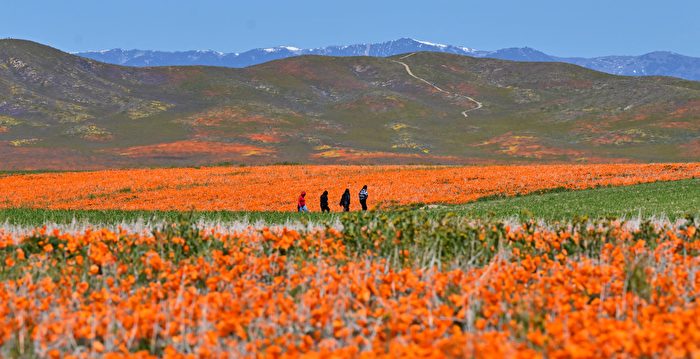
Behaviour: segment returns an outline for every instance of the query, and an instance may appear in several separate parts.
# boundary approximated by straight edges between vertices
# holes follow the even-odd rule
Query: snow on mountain
[[[419,43],[427,45],[441,48],[445,48],[449,46],[447,45],[441,44],[424,41],[418,40],[413,40]]]
[[[408,38],[400,39],[378,43],[331,46],[307,49],[290,46],[280,46],[250,50],[239,53],[224,53],[208,50],[168,52],[164,51],[112,49],[77,53],[77,55],[108,63],[130,66],[152,66],[197,65],[232,67],[245,67],[287,57],[304,55],[343,56],[362,56],[385,57],[420,51],[441,52],[477,57],[495,58],[514,61],[565,62],[612,74],[637,76],[642,75],[656,75],[671,76],[693,80],[700,80],[700,59],[669,52],[654,52],[639,56],[608,56],[592,58],[574,58],[556,57],[528,47],[499,49],[494,51],[484,51],[462,46],[455,46]]]

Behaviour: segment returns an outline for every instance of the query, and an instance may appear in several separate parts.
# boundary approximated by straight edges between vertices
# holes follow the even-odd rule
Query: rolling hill
[[[442,53],[422,52],[385,58],[365,57],[296,56],[241,69],[197,66],[173,67],[126,67],[96,62],[26,40],[0,40],[0,170],[55,169],[89,169],[123,167],[194,165],[227,162],[246,164],[295,163],[428,163],[457,164],[555,162],[648,162],[700,160],[700,82],[663,77],[627,77],[611,75],[560,62],[515,62]]]

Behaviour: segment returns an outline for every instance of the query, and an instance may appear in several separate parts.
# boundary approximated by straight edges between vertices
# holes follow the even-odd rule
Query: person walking
[[[368,196],[367,185],[364,185],[359,193],[359,200],[362,207],[362,211],[366,211],[367,209],[367,201],[366,203]]]
[[[344,212],[348,212],[350,207],[350,191],[347,187],[341,198],[340,202],[340,206],[342,206]]]
[[[306,192],[302,190],[301,194],[298,199],[298,205],[297,203],[298,212],[309,212],[306,206],[306,202],[305,200]]]
[[[328,199],[328,190],[324,191],[320,198],[320,207],[322,212],[330,212],[330,209]]]

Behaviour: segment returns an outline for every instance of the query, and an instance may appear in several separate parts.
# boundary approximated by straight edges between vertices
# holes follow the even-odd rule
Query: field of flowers
[[[618,164],[440,167],[410,166],[283,166],[150,169],[30,174],[0,176],[0,208],[96,209],[149,210],[181,210],[294,211],[297,197],[302,190],[309,193],[308,202],[312,210],[318,210],[318,198],[325,189],[329,191],[331,205],[334,211],[344,189],[348,186],[353,194],[353,209],[357,208],[356,194],[363,184],[369,185],[371,207],[381,203],[443,203],[452,204],[469,202],[483,197],[504,195],[509,196],[559,188],[580,189],[604,186],[615,186],[700,177],[700,163],[681,164]]]
[[[198,227],[184,220],[145,232],[92,230],[76,233],[54,231],[0,232],[0,357],[15,357],[167,357],[294,357],[303,354],[313,357],[502,357],[589,358],[623,356],[648,357],[697,357],[700,353],[700,275],[700,235],[697,218],[674,223],[583,221],[554,226],[541,223],[480,222],[449,215],[432,220],[422,211],[391,212],[344,215],[341,232],[331,227],[298,232],[281,229],[251,229],[234,232]]]
[[[689,216],[676,220],[593,220],[578,218],[558,222],[475,219],[448,212],[394,207],[387,211],[355,212],[316,222],[298,221],[292,227],[207,224],[191,216],[165,222],[90,229],[88,224],[36,229],[6,223],[0,227],[0,357],[103,358],[136,357],[418,357],[570,358],[627,357],[700,357],[700,231],[700,218]],[[292,210],[299,191],[309,191],[312,210],[316,194],[327,188],[332,196],[368,183],[372,204],[462,203],[490,196],[508,196],[560,189],[584,189],[700,177],[700,164],[487,166],[479,167],[372,166],[292,166],[155,169],[0,175],[0,208],[190,210]]]

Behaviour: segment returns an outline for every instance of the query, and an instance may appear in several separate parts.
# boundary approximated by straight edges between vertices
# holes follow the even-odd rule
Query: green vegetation
[[[74,222],[79,223],[88,223],[96,225],[103,224],[112,224],[129,223],[141,221],[146,222],[173,222],[179,220],[184,212],[176,211],[106,210],[56,210],[21,208],[12,208],[10,209],[0,209],[0,224],[5,222],[18,225],[39,226],[45,223],[69,224]],[[301,214],[294,212],[245,212],[223,211],[196,211],[186,215],[194,221],[228,222],[241,221],[246,221],[250,223],[255,223],[259,221],[270,224],[283,224],[289,222],[297,222],[304,219],[315,222],[328,221],[333,221],[339,218],[339,213],[326,214],[318,213]]]
[[[612,187],[575,191],[560,191],[549,193],[508,198],[480,201],[458,206],[448,207],[448,210],[472,217],[490,217],[503,218],[516,216],[560,220],[570,219],[576,216],[587,216],[591,218],[604,217],[643,217],[664,216],[674,219],[688,215],[700,216],[700,179],[692,179],[678,181],[650,183],[631,186]]]
[[[666,216],[672,220],[684,217],[688,215],[700,217],[700,179],[693,179],[671,182],[660,182],[621,187],[611,187],[577,191],[560,191],[507,198],[487,199],[463,205],[430,207],[419,205],[408,206],[397,210],[402,211],[408,209],[418,212],[426,212],[429,217],[441,218],[450,213],[459,217],[476,218],[507,218],[516,216],[524,219],[529,217],[551,220],[570,220],[576,217],[600,218],[607,217],[643,217]],[[38,226],[44,223],[55,223],[68,224],[73,222],[97,224],[110,224],[129,223],[139,221],[170,222],[175,221],[182,217],[183,213],[176,211],[74,210],[57,210],[14,208],[0,210],[0,223],[4,222],[21,225]],[[317,212],[306,214],[291,212],[234,212],[228,211],[206,212],[202,211],[189,213],[193,221],[209,221],[222,222],[247,221],[251,223],[262,222],[270,224],[284,224],[288,222],[307,221],[318,223],[327,221],[333,222],[341,218],[341,213],[322,214]]]

